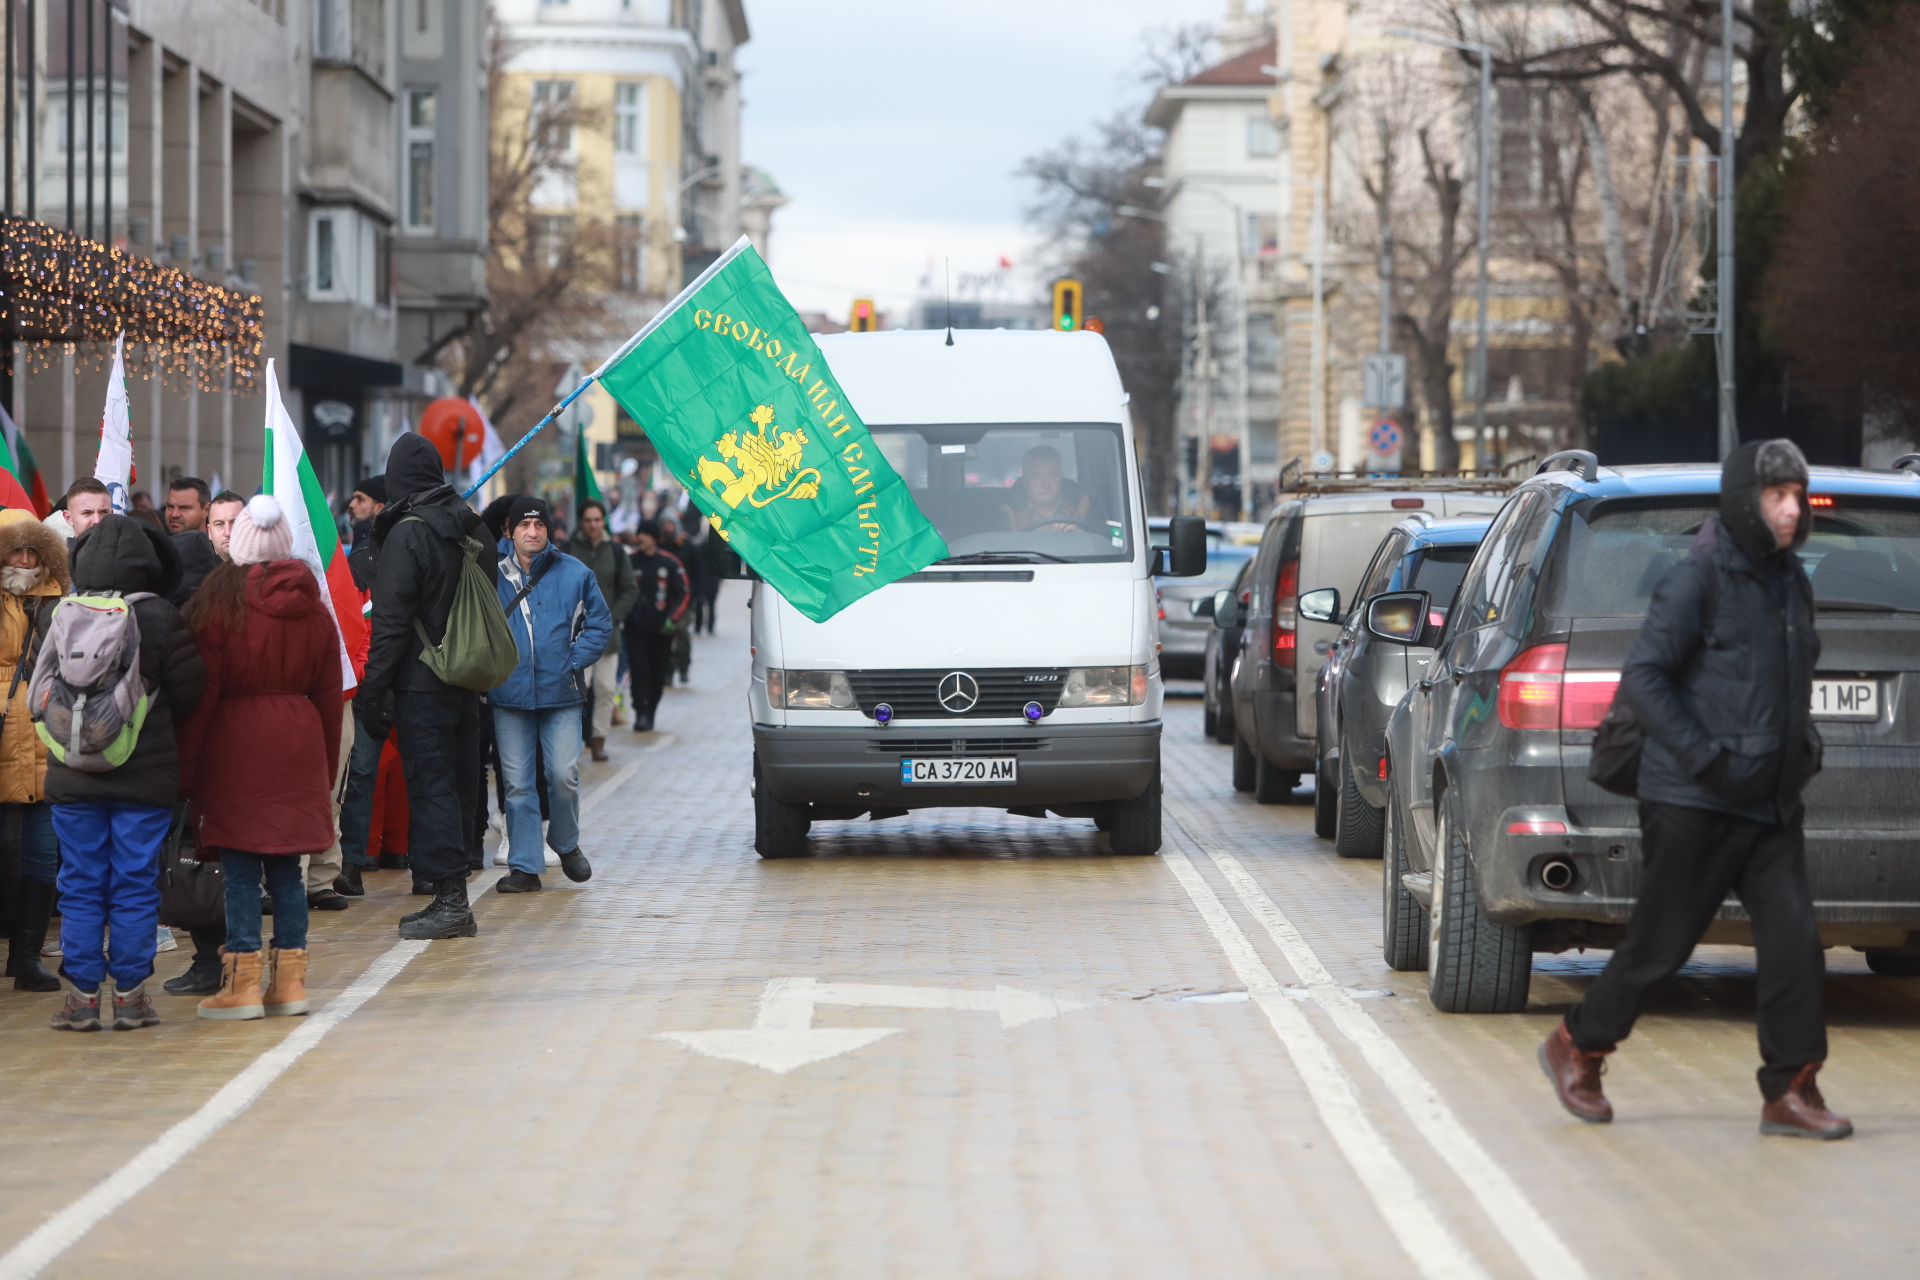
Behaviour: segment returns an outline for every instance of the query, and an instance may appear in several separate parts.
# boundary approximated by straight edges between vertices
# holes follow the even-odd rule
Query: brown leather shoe
[[[609,758],[604,749],[604,739],[600,737],[595,737],[589,740],[591,759],[595,762],[607,762]]]
[[[1601,1081],[1605,1058],[1611,1051],[1583,1051],[1575,1044],[1564,1019],[1539,1047],[1538,1058],[1543,1070],[1553,1084],[1560,1102],[1569,1113],[1587,1124],[1611,1123],[1613,1111],[1602,1090]]]
[[[1804,1066],[1795,1073],[1786,1092],[1763,1106],[1760,1131],[1763,1135],[1797,1137],[1831,1140],[1846,1138],[1854,1132],[1851,1121],[1834,1114],[1827,1109],[1814,1078],[1823,1064],[1816,1062]]]

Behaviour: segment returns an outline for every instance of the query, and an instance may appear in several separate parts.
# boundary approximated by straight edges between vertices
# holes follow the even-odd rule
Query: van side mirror
[[[1429,598],[1426,592],[1415,591],[1384,594],[1375,597],[1367,604],[1366,627],[1371,634],[1390,643],[1410,646],[1418,642],[1426,628],[1428,621]]]
[[[719,551],[716,567],[716,576],[724,580],[754,580],[759,576],[748,567],[738,553],[729,547],[722,547]]]
[[[1339,607],[1339,591],[1335,588],[1322,588],[1303,593],[1297,600],[1297,613],[1301,618],[1312,621],[1337,624],[1341,621]]]
[[[1167,576],[1188,577],[1200,576],[1205,573],[1207,565],[1206,522],[1201,516],[1174,516],[1169,523],[1169,544],[1167,557]]]

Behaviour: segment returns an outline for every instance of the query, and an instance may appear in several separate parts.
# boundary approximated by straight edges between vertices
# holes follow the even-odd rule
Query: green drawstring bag
[[[470,536],[459,539],[459,566],[442,642],[435,646],[417,615],[413,625],[422,645],[421,660],[438,679],[452,686],[485,693],[508,678],[519,664],[519,651],[510,631],[496,591],[478,562],[488,548]],[[411,515],[401,522],[427,522]]]

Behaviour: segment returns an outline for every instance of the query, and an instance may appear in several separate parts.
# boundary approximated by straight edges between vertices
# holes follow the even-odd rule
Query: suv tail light
[[[1537,730],[1597,728],[1609,709],[1621,678],[1618,671],[1565,671],[1567,644],[1547,644],[1528,649],[1516,657],[1501,673],[1497,705],[1499,721],[1507,728]]]
[[[1296,612],[1299,566],[1298,559],[1289,559],[1281,565],[1274,594],[1273,613],[1273,660],[1278,664],[1291,667],[1296,663]]]

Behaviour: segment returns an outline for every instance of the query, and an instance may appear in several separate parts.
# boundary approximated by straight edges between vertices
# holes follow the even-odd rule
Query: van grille
[[[1065,687],[1067,669],[1016,668],[980,669],[861,670],[846,672],[860,710],[869,717],[881,702],[891,706],[895,719],[1011,718],[1020,716],[1027,701],[1037,702],[1046,712],[1052,712]],[[957,670],[971,677],[979,687],[979,699],[971,709],[956,713],[943,707],[938,696],[942,679]]]
[[[964,754],[1032,751],[1047,748],[1049,741],[1043,738],[978,738],[954,739],[898,738],[884,736],[869,739],[869,750],[891,754],[926,754],[941,753]]]

